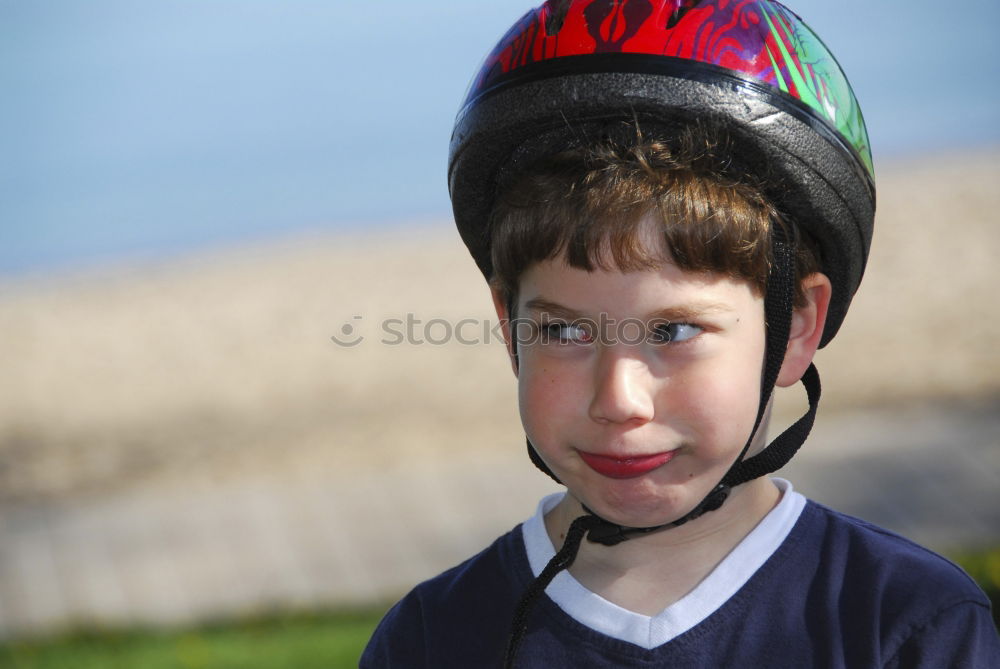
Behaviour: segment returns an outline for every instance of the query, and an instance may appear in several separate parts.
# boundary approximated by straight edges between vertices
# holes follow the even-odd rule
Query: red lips
[[[625,479],[641,476],[669,462],[677,451],[670,451],[649,455],[622,457],[615,457],[595,454],[579,451],[580,458],[596,472],[610,478]]]

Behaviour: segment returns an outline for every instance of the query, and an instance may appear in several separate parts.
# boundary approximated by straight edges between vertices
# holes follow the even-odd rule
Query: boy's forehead
[[[679,269],[671,253],[665,237],[662,221],[651,212],[640,218],[633,237],[634,243],[629,246],[629,256],[625,259],[628,264],[623,267],[616,258],[615,242],[610,235],[604,236],[589,254],[594,265],[591,270],[573,265],[566,247],[559,249],[555,256],[529,265],[521,277],[522,289],[525,277],[533,270],[541,269],[551,280],[561,276],[565,281],[574,278],[580,282],[590,279],[608,278],[615,275],[625,276],[643,271],[665,274],[665,278],[677,277],[683,274],[697,275]]]
[[[683,270],[670,260],[665,260],[655,267],[644,269],[595,268],[590,270],[571,266],[564,256],[532,264],[522,275],[518,297],[521,307],[531,311],[571,315],[587,315],[595,312],[640,311],[651,314],[664,310],[704,314],[733,311],[746,305],[748,299],[758,300],[748,282],[712,273]]]

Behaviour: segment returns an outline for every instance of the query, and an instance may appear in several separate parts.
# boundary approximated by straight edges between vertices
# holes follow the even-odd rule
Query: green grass
[[[991,601],[994,622],[1000,631],[1000,546],[989,549],[973,552],[956,552],[948,555],[974,579],[985,592]]]
[[[322,669],[356,668],[359,655],[386,608],[336,613],[299,614],[264,617],[178,630],[156,631],[145,630],[76,632],[39,640],[20,641],[0,646],[0,667],[16,669],[264,669],[293,667],[297,669]]]
[[[44,639],[18,641],[0,646],[0,667],[7,669],[209,669],[325,669],[356,668],[359,656],[386,607],[377,607],[365,610],[324,613],[274,615],[178,630],[81,631]],[[1000,628],[1000,545],[989,550],[950,553],[951,557],[976,579],[992,600],[994,617]]]

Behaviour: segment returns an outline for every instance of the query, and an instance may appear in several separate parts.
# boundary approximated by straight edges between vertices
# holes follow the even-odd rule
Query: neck
[[[741,542],[780,500],[780,492],[770,479],[759,478],[736,487],[722,507],[680,526],[636,537],[615,546],[604,546],[584,541],[570,572],[583,586],[610,601],[638,613],[654,615],[687,594],[705,578],[734,547]],[[561,546],[570,522],[585,513],[579,501],[569,493],[545,516],[546,528],[554,546]]]

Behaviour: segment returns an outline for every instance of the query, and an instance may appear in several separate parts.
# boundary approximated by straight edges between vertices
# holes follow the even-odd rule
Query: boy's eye
[[[649,337],[649,343],[679,343],[691,339],[701,333],[704,329],[699,326],[688,323],[662,323],[653,327]]]
[[[590,343],[593,338],[590,332],[585,328],[579,325],[564,323],[550,322],[541,325],[543,343]]]

